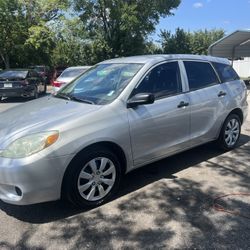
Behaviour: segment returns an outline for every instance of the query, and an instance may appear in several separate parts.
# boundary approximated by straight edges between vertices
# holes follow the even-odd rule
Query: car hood
[[[17,134],[22,133],[30,133],[40,131],[50,130],[58,126],[62,126],[62,122],[70,121],[76,117],[82,117],[87,114],[94,111],[99,110],[102,106],[88,104],[75,102],[57,98],[51,96],[49,97],[45,97],[29,102],[16,106],[4,112],[0,113],[0,148],[2,143]]]

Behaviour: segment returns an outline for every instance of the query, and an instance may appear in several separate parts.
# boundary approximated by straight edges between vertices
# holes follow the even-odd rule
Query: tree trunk
[[[7,55],[5,55],[1,53],[1,56],[3,63],[4,61],[5,69],[9,69],[10,67],[10,63],[9,56]]]
[[[7,54],[5,57],[5,68],[8,69],[10,68],[10,62],[9,57]]]

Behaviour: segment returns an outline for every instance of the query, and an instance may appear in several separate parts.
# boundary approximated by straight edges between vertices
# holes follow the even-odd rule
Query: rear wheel
[[[34,88],[33,94],[33,98],[36,99],[39,97],[38,88],[36,85]]]
[[[241,122],[239,116],[235,114],[230,114],[225,121],[222,127],[218,141],[219,146],[224,150],[230,150],[236,147],[239,139],[240,138],[241,128]]]
[[[43,94],[46,94],[47,92],[47,83],[45,81],[44,85],[44,89]]]
[[[111,151],[104,149],[96,149],[92,151],[85,152],[81,155],[70,165],[65,177],[64,186],[64,190],[66,193],[66,197],[73,203],[78,206],[83,207],[89,206],[92,207],[99,205],[109,200],[112,196],[118,189],[121,177],[121,168],[120,163],[115,154]]]

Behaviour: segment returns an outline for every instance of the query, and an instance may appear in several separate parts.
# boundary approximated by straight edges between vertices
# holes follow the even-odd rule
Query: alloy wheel
[[[96,201],[104,198],[110,191],[114,185],[116,178],[116,169],[113,162],[109,159],[105,157],[98,157],[93,159],[86,164],[84,166],[80,172],[77,185],[79,193],[85,200],[90,201]]]
[[[225,128],[224,139],[226,144],[230,147],[234,146],[238,139],[240,132],[240,125],[238,120],[234,118],[230,120],[229,120]]]

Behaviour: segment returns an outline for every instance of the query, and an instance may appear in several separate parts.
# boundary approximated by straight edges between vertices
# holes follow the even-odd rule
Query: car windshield
[[[113,101],[123,90],[142,67],[144,64],[129,63],[131,64],[116,64],[101,64],[93,67],[85,73],[80,77],[64,87],[57,93],[56,97],[95,104],[102,105],[107,104]]]
[[[22,70],[18,71],[20,70],[12,71],[14,70],[8,70],[10,71],[6,71],[0,72],[0,78],[22,78],[22,79],[26,78],[28,71],[20,71]]]
[[[65,72],[64,70],[60,76],[62,78],[76,77],[80,75],[80,74],[85,72],[88,68],[76,68],[74,69],[66,69]]]

